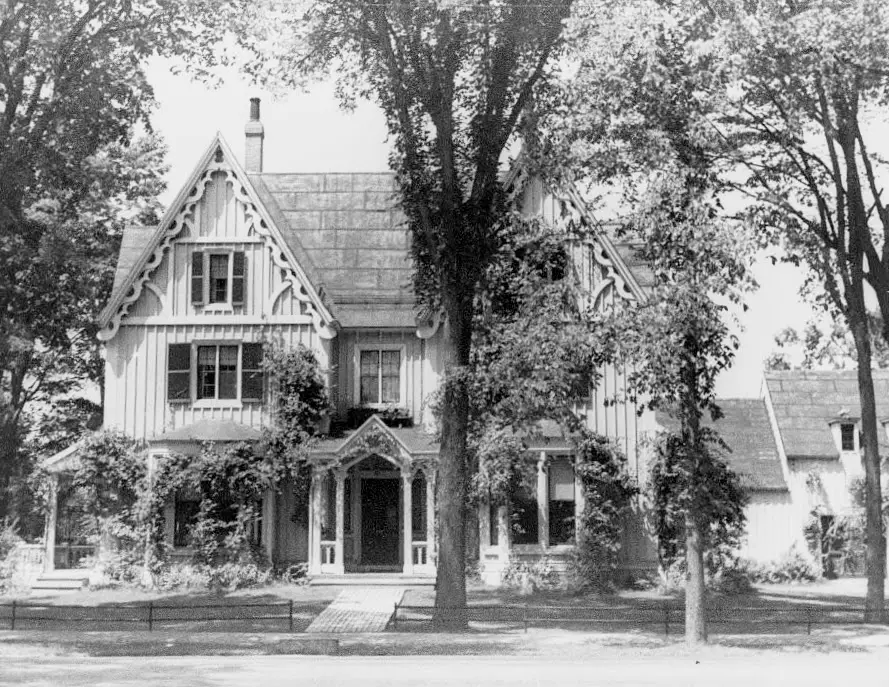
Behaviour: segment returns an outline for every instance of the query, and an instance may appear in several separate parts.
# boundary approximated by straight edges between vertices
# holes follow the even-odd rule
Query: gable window
[[[401,402],[401,351],[397,349],[366,349],[360,351],[359,372],[359,400],[361,405],[396,404]]]
[[[840,427],[841,437],[841,451],[855,451],[855,425],[851,423],[842,423]]]
[[[187,403],[192,400],[207,401],[219,400],[224,401],[261,402],[263,397],[262,343],[249,343],[209,344],[170,344],[168,348],[168,381],[167,400],[172,403]]]
[[[244,304],[246,278],[246,261],[244,252],[214,252],[196,251],[192,254],[191,277],[191,303],[196,306],[240,306]]]

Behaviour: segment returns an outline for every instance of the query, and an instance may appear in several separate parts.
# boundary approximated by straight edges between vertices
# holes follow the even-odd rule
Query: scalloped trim
[[[234,199],[243,204],[248,222],[247,231],[252,231],[263,238],[274,262],[285,274],[285,283],[290,286],[295,297],[304,304],[306,311],[312,318],[314,328],[321,339],[330,339],[336,336],[336,331],[325,324],[305,288],[304,283],[288,260],[284,251],[269,228],[234,169],[226,163],[221,148],[217,148],[216,154],[191,190],[181,208],[164,232],[154,251],[108,324],[97,335],[100,341],[107,342],[117,334],[122,321],[148,284],[153,272],[158,268],[172,243],[187,225],[190,232],[194,232],[193,215],[195,207],[202,199],[207,186],[217,172],[226,175],[226,181],[232,184]]]

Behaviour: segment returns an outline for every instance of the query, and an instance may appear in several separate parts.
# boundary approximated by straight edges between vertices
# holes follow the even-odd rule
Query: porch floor
[[[404,594],[404,588],[366,588],[344,590],[307,628],[306,632],[331,633],[384,632],[393,615],[396,604],[400,602]]]

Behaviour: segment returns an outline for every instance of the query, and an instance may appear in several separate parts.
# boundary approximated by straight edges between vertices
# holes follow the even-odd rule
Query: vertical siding
[[[397,332],[378,330],[354,330],[341,332],[335,341],[338,341],[336,376],[336,407],[338,414],[344,415],[350,407],[358,406],[355,389],[359,347],[377,345],[388,346],[395,345],[403,347],[404,357],[402,369],[405,378],[402,386],[406,391],[406,397],[401,399],[401,406],[407,408],[416,423],[421,423],[424,397],[437,385],[436,362],[428,357],[430,350],[435,351],[440,343],[440,333],[431,340],[436,343],[430,344],[419,339],[412,330],[404,330]]]
[[[744,512],[747,518],[746,537],[740,552],[742,556],[762,562],[773,561],[782,557],[795,545],[803,552],[806,546],[803,537],[803,522],[800,518],[801,513],[792,500],[790,492],[753,491],[750,495],[750,502]]]
[[[232,186],[219,172],[208,185],[193,214],[194,232],[183,231],[171,245],[152,277],[152,283],[162,295],[164,308],[151,289],[144,289],[115,337],[107,344],[105,425],[123,430],[140,439],[148,439],[170,430],[202,420],[230,420],[258,428],[269,421],[268,408],[258,404],[220,404],[216,407],[205,407],[201,404],[169,404],[166,399],[167,351],[170,344],[206,341],[221,342],[252,342],[268,340],[269,331],[262,324],[246,323],[242,319],[273,316],[298,317],[305,315],[305,308],[290,288],[280,291],[285,279],[281,269],[272,262],[271,253],[264,242],[251,235],[243,205],[235,200]],[[245,305],[223,313],[191,305],[190,268],[194,251],[244,251],[247,274]],[[288,347],[302,344],[314,349],[322,366],[327,367],[330,361],[330,342],[319,340],[308,318],[303,321],[274,325],[273,339]],[[144,325],[134,322],[135,318],[155,318]],[[220,322],[230,315],[231,323]]]

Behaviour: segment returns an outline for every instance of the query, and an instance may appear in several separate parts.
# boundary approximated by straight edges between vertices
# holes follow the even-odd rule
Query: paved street
[[[787,655],[753,652],[750,656],[703,660],[699,663],[689,658],[615,658],[578,661],[532,659],[517,657],[344,657],[340,658],[264,656],[159,658],[5,659],[0,667],[0,685],[54,685],[102,687],[111,685],[204,686],[316,686],[353,685],[363,687],[445,685],[500,685],[514,687],[548,685],[624,685],[631,686],[670,685],[685,687],[766,687],[772,685],[835,686],[840,683],[864,687],[889,685],[889,667],[883,654],[805,654]]]

